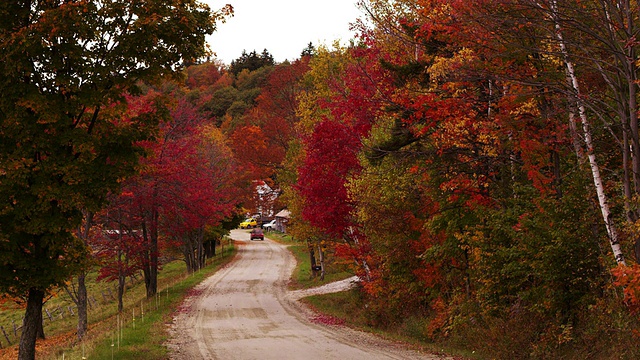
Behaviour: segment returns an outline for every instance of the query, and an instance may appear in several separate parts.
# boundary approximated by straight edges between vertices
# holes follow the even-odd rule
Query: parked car
[[[256,228],[252,230],[250,234],[250,239],[253,240],[264,240],[264,237],[263,230],[259,228]]]
[[[265,230],[273,230],[275,229],[276,221],[275,219],[269,222],[262,225],[262,228]]]
[[[242,229],[253,228],[257,227],[257,222],[256,220],[252,218],[249,218],[240,223],[240,228]]]

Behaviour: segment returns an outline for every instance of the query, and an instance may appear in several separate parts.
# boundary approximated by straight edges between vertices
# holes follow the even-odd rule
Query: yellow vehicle
[[[252,218],[249,218],[240,223],[240,227],[241,229],[252,228],[257,227],[257,222],[256,220]]]

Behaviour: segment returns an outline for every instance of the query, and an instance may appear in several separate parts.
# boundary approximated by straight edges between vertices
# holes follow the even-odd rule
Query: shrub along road
[[[315,320],[319,318],[298,302],[299,293],[286,291],[286,285],[296,262],[285,246],[269,240],[261,241],[250,241],[247,231],[232,231],[231,235],[238,246],[238,254],[236,260],[197,286],[177,312],[170,330],[169,349],[173,360],[207,359],[355,359],[442,359],[437,356],[417,352],[367,333],[356,331],[343,326],[331,325]]]

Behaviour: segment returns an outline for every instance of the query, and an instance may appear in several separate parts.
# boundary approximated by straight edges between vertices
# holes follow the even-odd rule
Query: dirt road
[[[441,357],[406,350],[402,346],[382,340],[372,335],[340,326],[323,325],[312,321],[314,315],[296,300],[301,296],[301,292],[287,292],[286,284],[295,265],[295,260],[285,246],[271,241],[250,241],[247,231],[232,231],[232,236],[239,248],[236,260],[199,285],[179,310],[170,329],[171,337],[168,342],[172,360],[211,359],[229,360],[234,359],[364,359],[441,359]]]

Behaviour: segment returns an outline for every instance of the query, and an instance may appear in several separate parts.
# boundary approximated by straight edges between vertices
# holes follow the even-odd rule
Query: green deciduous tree
[[[0,6],[0,122],[0,260],[0,290],[26,302],[27,306],[19,354],[19,359],[35,359],[36,330],[41,320],[42,303],[48,293],[82,266],[82,259],[86,257],[86,247],[71,233],[81,222],[83,210],[96,210],[102,206],[109,191],[115,191],[123,178],[134,171],[140,151],[135,142],[151,137],[161,112],[152,106],[128,117],[122,117],[127,93],[137,93],[140,81],[153,81],[174,73],[180,64],[203,56],[205,36],[215,30],[215,21],[223,17],[230,8],[213,13],[205,6],[190,0],[157,1],[33,1],[3,2]]]

